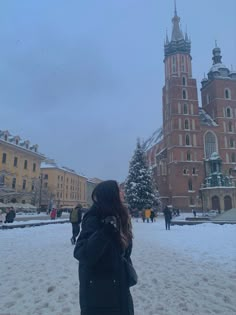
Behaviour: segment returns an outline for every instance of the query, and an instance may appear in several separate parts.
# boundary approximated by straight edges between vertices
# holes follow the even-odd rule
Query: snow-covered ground
[[[22,221],[15,221],[12,223],[5,223],[1,224],[0,222],[0,227],[1,225],[8,226],[21,225],[32,224],[49,223],[61,222],[65,222],[68,221],[68,218],[58,218],[54,220],[48,219],[43,220],[41,219],[32,218],[32,220],[26,220],[22,219]]]
[[[135,315],[204,315],[213,314],[236,315],[236,244],[235,240],[236,232],[236,225],[223,225],[205,224],[193,226],[173,226],[170,231],[165,231],[162,217],[157,223],[149,223],[133,222],[134,232],[134,238],[133,261],[139,275],[139,284],[131,289],[135,306]],[[71,224],[58,224],[31,228],[8,230],[0,230],[0,253],[1,257],[0,272],[0,314],[8,313],[12,315],[79,315],[77,262],[73,257],[73,247],[70,243],[71,231]]]

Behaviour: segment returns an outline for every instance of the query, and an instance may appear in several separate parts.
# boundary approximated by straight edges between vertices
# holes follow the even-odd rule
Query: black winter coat
[[[169,208],[166,207],[163,211],[164,215],[166,221],[171,221],[172,217],[172,214]]]
[[[6,220],[5,218],[6,222],[7,223],[13,223],[14,219],[16,215],[14,210],[10,210],[6,215]]]
[[[79,262],[80,297],[81,315],[134,315],[133,303],[127,282],[127,278],[124,267],[120,246],[116,239],[116,235],[104,225],[102,223],[95,206],[94,205],[84,217],[82,223],[82,230],[76,244],[74,252],[74,256]],[[123,255],[131,262],[130,257],[132,249],[132,243]]]

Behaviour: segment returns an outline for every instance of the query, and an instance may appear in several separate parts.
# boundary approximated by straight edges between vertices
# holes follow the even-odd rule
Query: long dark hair
[[[133,237],[132,233],[132,229],[131,222],[127,208],[123,205],[121,200],[120,195],[119,187],[116,181],[112,180],[108,180],[100,183],[96,186],[92,194],[92,199],[95,205],[98,209],[99,214],[103,219],[107,216],[115,216],[119,221],[120,225],[119,229],[120,235],[120,241],[123,248],[127,248]]]

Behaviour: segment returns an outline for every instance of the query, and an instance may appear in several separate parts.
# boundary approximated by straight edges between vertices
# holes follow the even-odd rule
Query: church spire
[[[215,47],[212,51],[213,55],[212,59],[213,61],[213,65],[216,64],[222,63],[221,59],[222,59],[221,53],[221,49],[217,46],[217,41],[215,41]]]
[[[167,35],[166,34],[165,44],[164,46],[165,56],[171,55],[178,52],[190,54],[191,48],[191,41],[186,30],[186,34],[184,35],[181,29],[180,22],[180,18],[178,15],[177,11],[176,0],[174,2],[174,15],[172,19],[172,24],[173,22],[172,28],[172,32],[170,40],[169,40]]]
[[[166,29],[166,37],[165,44],[169,44],[168,31]]]
[[[177,16],[177,11],[176,0],[174,2],[174,7],[175,7],[174,11],[174,15]]]
[[[173,27],[172,31],[172,35],[171,39],[172,41],[176,41],[180,40],[184,38],[183,35],[183,34],[180,27],[180,19],[177,14],[176,0],[175,1],[174,17],[172,19]]]

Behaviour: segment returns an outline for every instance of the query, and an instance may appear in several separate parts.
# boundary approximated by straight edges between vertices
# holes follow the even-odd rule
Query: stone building
[[[93,203],[92,198],[92,193],[94,189],[98,184],[102,182],[103,181],[97,178],[92,178],[87,180],[87,208],[90,208],[91,207]]]
[[[32,145],[28,140],[24,140],[19,136],[14,136],[8,131],[0,131],[0,202],[5,202],[31,203],[36,204],[36,192],[39,181],[40,171],[40,164],[45,158],[42,154],[38,152],[38,145]]]
[[[175,8],[174,16],[172,20],[173,25],[171,38],[166,37],[164,48],[164,58],[165,74],[162,104],[163,126],[154,132],[153,136],[144,143],[149,166],[153,169],[154,177],[163,205],[171,205],[177,208],[188,210],[202,207],[202,196],[200,189],[207,175],[204,167],[214,152],[218,154],[222,161],[222,173],[229,176],[234,186],[236,185],[236,71],[230,70],[222,63],[221,49],[216,46],[213,50],[213,64],[210,68],[207,77],[202,80],[201,95],[203,107],[199,107],[197,84],[192,72],[191,42],[187,33],[183,34],[180,25],[180,19]],[[217,190],[209,196],[210,200],[207,206],[211,209],[215,207],[214,199],[218,194]],[[226,195],[221,198],[233,198],[235,192],[229,193],[225,191]],[[221,203],[217,205],[224,211],[226,205]],[[235,187],[230,186],[230,191],[235,191]]]
[[[58,208],[74,208],[79,202],[83,207],[87,207],[87,178],[83,175],[79,174],[73,170],[67,167],[58,165],[54,160],[47,160],[41,164],[40,173],[41,180],[40,191],[41,191],[40,202],[41,207],[46,208],[54,206]]]

